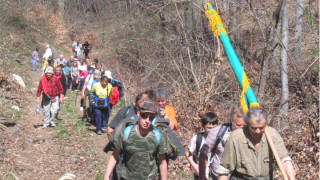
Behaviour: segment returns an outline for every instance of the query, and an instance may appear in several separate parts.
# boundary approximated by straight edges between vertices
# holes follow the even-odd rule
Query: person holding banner
[[[274,128],[267,126],[268,120],[268,114],[263,108],[251,108],[246,115],[245,119],[247,126],[242,129],[238,129],[231,134],[227,141],[220,165],[216,171],[219,175],[219,180],[227,180],[230,173],[231,175],[230,180],[243,179],[250,179],[273,180],[273,163],[274,155],[271,150],[267,141],[265,133],[267,130],[270,135],[278,152],[285,171],[290,180],[295,179],[295,172],[293,167],[292,160],[289,156],[284,144],[283,140],[278,132]]]

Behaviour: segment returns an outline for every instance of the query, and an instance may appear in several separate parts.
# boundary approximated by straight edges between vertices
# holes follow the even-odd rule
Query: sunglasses
[[[140,113],[141,117],[144,119],[150,118],[148,119],[151,121],[156,117],[153,115],[149,115],[145,113]]]

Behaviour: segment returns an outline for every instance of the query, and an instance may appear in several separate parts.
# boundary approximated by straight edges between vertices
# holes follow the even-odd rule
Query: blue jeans
[[[32,58],[31,62],[33,66],[33,67],[32,71],[36,71],[37,61],[38,60],[33,60]]]
[[[95,118],[96,123],[97,131],[101,131],[102,129],[102,125],[106,125],[107,127],[108,121],[109,111],[108,107],[107,109],[99,109],[95,107],[94,106]]]

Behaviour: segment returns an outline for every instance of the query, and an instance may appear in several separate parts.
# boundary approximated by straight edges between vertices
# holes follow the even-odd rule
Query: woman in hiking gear
[[[102,125],[103,125],[107,126],[108,122],[109,110],[109,96],[112,91],[112,86],[109,82],[108,84],[108,78],[107,76],[103,76],[100,82],[94,84],[91,90],[94,96],[94,103],[93,101],[94,106],[95,118],[97,129],[97,134],[100,135],[101,135],[102,131]]]

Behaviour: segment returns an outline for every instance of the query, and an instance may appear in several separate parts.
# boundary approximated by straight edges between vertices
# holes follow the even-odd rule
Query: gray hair
[[[256,118],[256,122],[259,123],[264,119],[266,120],[266,124],[268,124],[268,115],[267,111],[262,108],[253,108],[249,109],[246,115],[245,120],[246,124],[249,125],[252,117],[255,117]]]
[[[155,98],[158,99],[165,98],[166,100],[168,96],[168,92],[164,89],[160,88],[156,90],[155,93]]]
[[[230,113],[229,120],[230,124],[231,122],[232,124],[235,119],[235,116],[239,118],[245,118],[245,116],[241,108],[235,108],[233,107]]]

